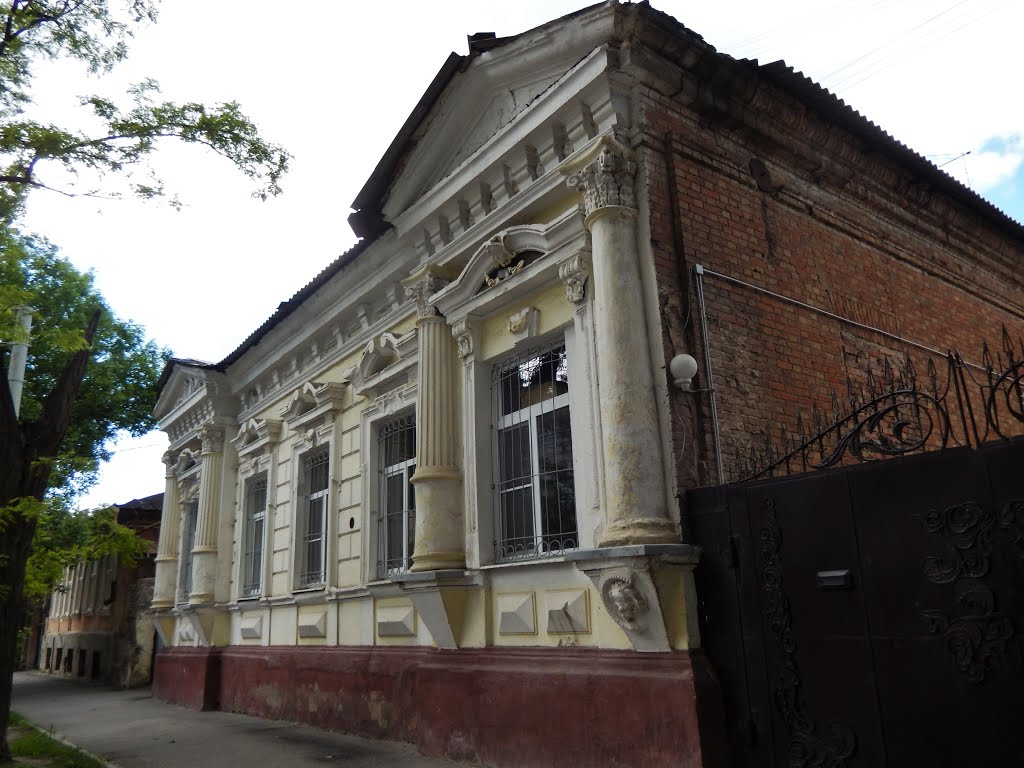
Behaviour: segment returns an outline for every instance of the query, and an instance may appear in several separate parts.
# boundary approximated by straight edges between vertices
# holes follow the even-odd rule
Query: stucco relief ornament
[[[529,323],[532,307],[527,307],[510,316],[507,323],[509,332],[513,334],[521,334],[527,330]]]
[[[602,599],[606,609],[611,617],[623,628],[632,631],[638,631],[642,629],[644,616],[649,612],[649,606],[647,600],[642,591],[635,586],[631,578],[617,575],[608,577],[603,584],[601,590]]]
[[[455,322],[452,326],[452,334],[456,341],[460,358],[464,359],[473,353],[473,342],[472,333],[467,320],[464,318]]]
[[[585,300],[585,286],[590,274],[590,265],[588,257],[583,254],[576,254],[559,266],[559,276],[565,286],[567,300],[577,305]]]
[[[609,143],[604,146],[596,159],[568,178],[568,185],[583,194],[585,212],[587,216],[602,208],[613,206],[635,209],[636,205],[633,182],[636,171],[636,164],[624,156],[614,144]]]

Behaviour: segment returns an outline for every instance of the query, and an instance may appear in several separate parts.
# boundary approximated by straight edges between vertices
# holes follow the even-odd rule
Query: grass
[[[84,753],[78,749],[61,743],[31,724],[15,712],[11,712],[8,724],[8,739],[15,761],[10,765],[38,768],[106,768],[106,764]]]

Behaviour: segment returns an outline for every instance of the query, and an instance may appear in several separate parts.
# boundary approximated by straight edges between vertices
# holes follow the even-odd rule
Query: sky
[[[346,222],[350,204],[450,51],[467,53],[467,35],[481,31],[511,36],[580,8],[585,1],[507,2],[454,0],[353,2],[310,0],[297,4],[252,0],[211,0],[202,4],[172,0],[162,4],[158,23],[137,31],[128,60],[101,78],[87,77],[79,65],[66,62],[44,63],[36,68],[35,113],[63,125],[83,124],[76,97],[96,93],[116,99],[133,83],[155,78],[167,99],[213,103],[237,101],[270,141],[284,145],[294,158],[281,196],[266,202],[251,199],[252,185],[227,162],[200,148],[167,143],[150,164],[185,205],[179,210],[156,203],[33,192],[22,225],[52,241],[80,269],[93,271],[96,284],[118,316],[141,324],[152,338],[178,356],[217,361],[232,351],[284,301],[356,241]],[[1024,103],[1017,92],[1019,32],[1024,26],[1024,4],[1016,0],[653,0],[652,5],[676,18],[723,53],[766,63],[781,59],[833,92],[872,121],[1019,220],[1024,222]],[[82,509],[162,492],[165,437],[157,431],[141,438],[120,440],[96,487],[79,501]]]

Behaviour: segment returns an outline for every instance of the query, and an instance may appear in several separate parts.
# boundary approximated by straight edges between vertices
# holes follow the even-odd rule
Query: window
[[[322,586],[326,583],[326,556],[329,471],[329,452],[327,447],[305,455],[302,459],[303,472],[302,495],[299,507],[299,535],[297,541],[297,555],[298,589]]]
[[[578,546],[569,405],[569,370],[564,342],[518,355],[499,364],[493,370],[492,387],[495,428],[494,458],[495,462],[496,560],[505,561],[556,555]]]
[[[185,513],[184,530],[181,551],[180,592],[179,603],[186,603],[192,590],[192,569],[193,557],[192,550],[195,544],[195,538],[197,526],[199,502],[195,499],[187,504]]]
[[[416,468],[415,450],[416,434],[415,415],[407,415],[390,422],[379,431],[379,472],[380,476],[378,528],[378,578],[403,573],[408,570],[413,550],[415,522],[415,495],[411,480]]]
[[[244,487],[243,522],[242,588],[241,593],[243,597],[259,596],[262,591],[265,522],[268,490],[267,472],[263,472],[245,480]]]

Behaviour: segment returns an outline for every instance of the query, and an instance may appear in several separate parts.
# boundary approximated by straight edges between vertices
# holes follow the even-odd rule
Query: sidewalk
[[[422,757],[409,745],[339,734],[292,723],[266,720],[223,712],[196,712],[154,700],[147,688],[123,690],[57,678],[38,672],[19,672],[14,675],[13,708],[34,724],[120,768],[226,768],[240,764],[256,768],[299,768],[334,764],[356,768],[455,768],[466,765]]]

